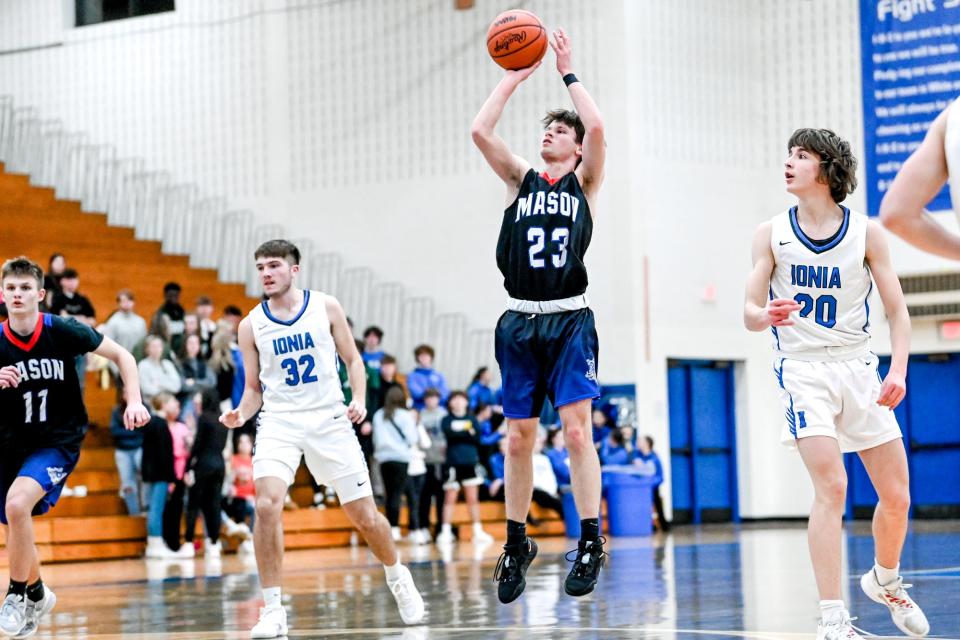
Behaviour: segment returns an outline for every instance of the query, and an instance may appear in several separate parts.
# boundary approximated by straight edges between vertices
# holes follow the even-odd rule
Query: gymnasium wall
[[[441,311],[465,311],[476,327],[492,326],[503,307],[504,294],[493,257],[504,191],[469,141],[469,122],[501,74],[483,50],[486,25],[496,12],[519,4],[571,32],[578,75],[598,100],[607,125],[608,169],[588,263],[592,279],[590,292],[601,338],[601,382],[637,382],[640,430],[653,434],[668,466],[667,358],[723,359],[737,362],[738,448],[741,514],[747,518],[805,514],[811,491],[798,459],[777,444],[782,414],[772,374],[768,334],[750,334],[741,327],[742,293],[753,229],[791,202],[781,186],[786,137],[798,126],[828,126],[844,133],[862,153],[857,0],[817,0],[801,3],[682,0],[527,1],[478,0],[473,11],[453,11],[453,0],[382,1],[178,0],[176,12],[78,29],[68,28],[70,2],[59,0],[8,0],[0,5],[0,90],[98,141],[113,143],[121,155],[144,156],[147,164],[257,213],[260,222],[283,222],[293,237],[311,236],[318,250],[342,252],[347,265],[369,265],[380,278],[400,281],[413,295],[430,295]],[[541,69],[515,93],[498,130],[517,152],[536,161],[539,136],[537,121],[546,107],[570,103],[549,53]],[[901,272],[936,270],[946,266],[895,244],[895,263]],[[919,326],[914,342],[917,350],[937,350],[935,333]],[[886,348],[886,326],[879,312],[873,318],[878,352]],[[62,46],[19,52],[13,50],[53,43]],[[859,192],[847,204],[863,208]]]

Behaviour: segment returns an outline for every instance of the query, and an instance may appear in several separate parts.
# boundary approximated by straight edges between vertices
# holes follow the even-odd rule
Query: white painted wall
[[[310,237],[318,251],[340,251],[348,265],[369,265],[380,278],[401,281],[411,294],[433,296],[440,311],[465,311],[475,327],[492,327],[505,299],[493,256],[504,192],[469,141],[469,122],[500,75],[482,49],[486,25],[510,1],[482,0],[472,11],[454,12],[452,0],[385,1],[178,0],[176,12],[79,29],[64,28],[64,4],[58,0],[8,0],[0,4],[0,52],[61,41],[64,46],[0,56],[0,91],[106,143],[212,195],[226,195],[232,208],[251,208],[262,222],[283,222],[293,237]],[[753,229],[790,203],[780,181],[787,136],[798,126],[828,126],[849,137],[862,158],[857,0],[782,2],[678,0],[529,0],[524,6],[572,33],[578,75],[595,96],[606,118],[609,162],[590,254],[591,295],[601,337],[601,381],[608,383],[637,382],[640,430],[655,435],[668,467],[667,357],[737,360],[740,509],[746,518],[805,514],[811,489],[797,457],[777,444],[783,414],[770,368],[769,338],[741,328],[742,293]],[[570,104],[549,55],[542,68],[513,96],[498,130],[517,152],[536,161],[539,117],[547,106]],[[898,270],[912,273],[949,267],[894,243]],[[914,339],[916,350],[942,350],[933,329],[923,326]],[[874,318],[877,351],[887,349],[885,323]],[[863,208],[859,192],[847,204]],[[716,292],[712,300],[701,299],[709,286]]]

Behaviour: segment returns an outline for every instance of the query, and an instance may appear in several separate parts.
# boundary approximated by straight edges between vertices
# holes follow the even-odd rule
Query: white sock
[[[262,589],[265,608],[280,607],[281,605],[281,587],[274,587],[272,588],[266,588]]]
[[[452,531],[451,526],[450,524],[444,523],[442,526],[441,533],[444,534],[451,534],[452,536]]]
[[[846,611],[846,610],[843,600],[820,600],[821,619],[825,623],[829,622]]]
[[[402,565],[398,554],[397,560],[395,564],[391,566],[384,564],[384,568],[386,576],[387,581],[391,582],[397,580],[401,577],[401,569]]]
[[[890,569],[883,567],[875,559],[875,564],[873,568],[878,582],[881,586],[885,586],[894,582],[899,576],[899,562],[894,568]]]

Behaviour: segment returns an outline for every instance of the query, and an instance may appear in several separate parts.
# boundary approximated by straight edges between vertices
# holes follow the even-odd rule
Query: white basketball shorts
[[[774,371],[777,377],[786,418],[780,442],[795,449],[797,439],[813,436],[828,436],[836,439],[842,452],[854,452],[870,449],[903,436],[892,410],[876,404],[882,386],[877,368],[879,359],[872,352],[860,357],[838,361],[809,361],[779,357],[774,363]]]
[[[253,462],[254,478],[277,477],[291,486],[302,456],[317,484],[334,487],[341,504],[373,495],[365,458],[352,426],[346,415],[346,407],[342,405],[326,410],[274,413],[262,412],[258,420]]]

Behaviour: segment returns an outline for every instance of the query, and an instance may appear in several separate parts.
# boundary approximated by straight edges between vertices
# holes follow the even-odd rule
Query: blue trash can
[[[607,501],[607,513],[610,535],[615,536],[652,536],[652,481],[649,477],[636,475],[624,470],[604,469],[603,477],[605,494]]]

